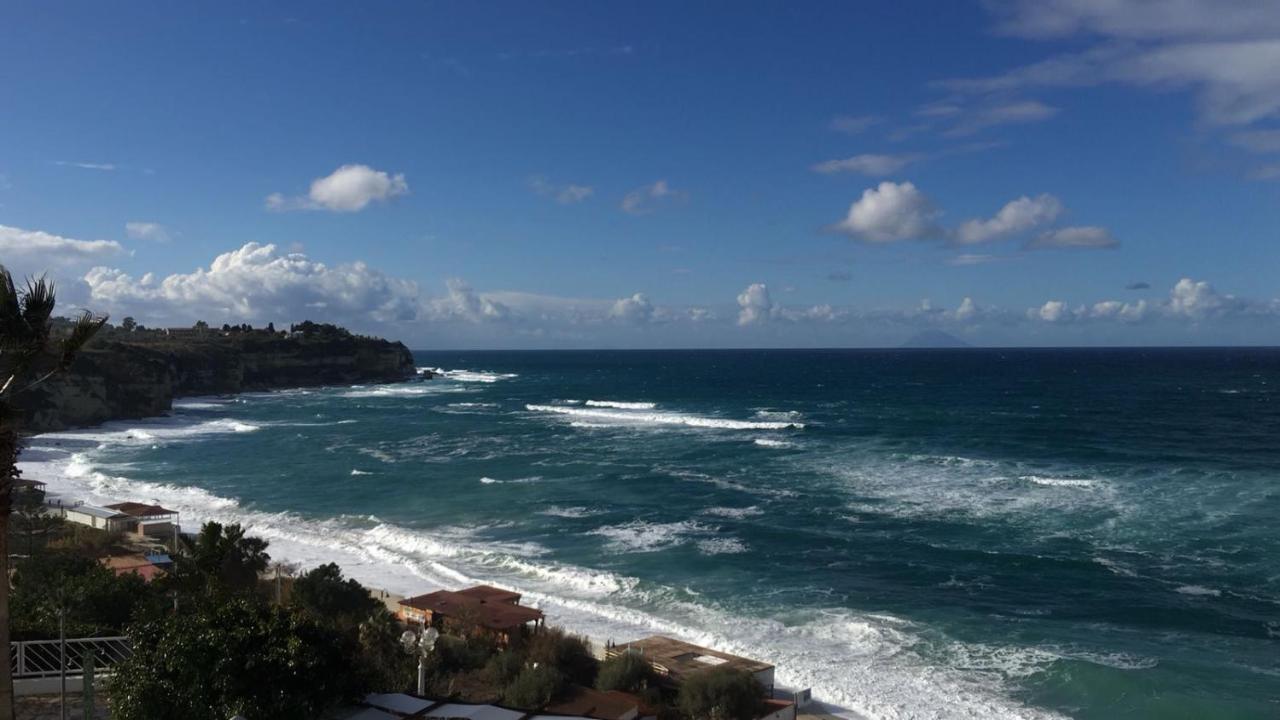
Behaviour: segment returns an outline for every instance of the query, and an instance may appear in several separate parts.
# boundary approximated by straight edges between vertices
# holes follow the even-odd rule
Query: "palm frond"
[[[107,315],[96,316],[88,311],[84,311],[76,321],[69,334],[61,341],[60,346],[59,370],[67,370],[74,360],[77,353],[93,338],[109,319]]]
[[[6,350],[14,348],[22,344],[27,335],[25,319],[22,312],[22,306],[19,290],[7,268],[0,264],[0,350]]]
[[[42,274],[39,278],[27,278],[25,292],[21,293],[22,316],[31,334],[31,339],[41,343],[47,339],[50,327],[49,321],[52,315],[56,302],[56,292],[54,283]]]

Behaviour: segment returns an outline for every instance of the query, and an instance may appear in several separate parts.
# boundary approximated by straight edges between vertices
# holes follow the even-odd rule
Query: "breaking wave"
[[[648,410],[656,408],[656,404],[652,402],[632,402],[614,401],[586,400],[585,405],[591,407],[612,408],[616,409],[637,410]]]
[[[531,412],[551,413],[590,420],[622,424],[669,426],[683,426],[699,428],[736,430],[770,430],[801,429],[805,426],[801,423],[734,420],[669,412],[636,412],[607,408],[569,407],[558,405],[526,404],[526,409]]]

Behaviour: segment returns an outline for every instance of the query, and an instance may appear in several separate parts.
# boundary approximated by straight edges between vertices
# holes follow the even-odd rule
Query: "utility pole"
[[[59,607],[59,664],[60,686],[60,716],[61,720],[68,720],[66,701],[66,646],[65,625],[66,607]]]

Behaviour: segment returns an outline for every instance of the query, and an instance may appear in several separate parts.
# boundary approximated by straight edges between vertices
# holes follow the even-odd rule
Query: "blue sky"
[[[60,281],[65,303],[157,325],[326,318],[425,347],[895,346],[923,329],[940,329],[981,345],[1278,343],[1280,332],[1280,11],[1272,2],[1013,1],[1005,2],[851,2],[795,7],[781,3],[219,3],[9,3],[0,13],[0,258],[19,273],[47,271]]]

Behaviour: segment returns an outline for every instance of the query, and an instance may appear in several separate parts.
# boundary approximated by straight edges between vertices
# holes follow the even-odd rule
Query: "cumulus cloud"
[[[1008,203],[998,211],[994,217],[983,220],[975,219],[964,222],[957,230],[955,236],[956,241],[961,244],[972,244],[981,243],[1023,232],[1053,222],[1063,210],[1062,204],[1054,195],[1042,194],[1034,198],[1023,196]]]
[[[652,322],[655,316],[655,308],[646,295],[639,292],[630,297],[618,299],[610,308],[609,317],[624,322],[636,324],[641,324]]]
[[[507,320],[511,314],[510,309],[505,304],[479,294],[466,282],[458,278],[451,278],[446,281],[447,295],[430,301],[428,305],[430,317],[437,320],[460,320],[475,323]]]
[[[314,316],[355,325],[410,320],[418,316],[418,287],[412,282],[392,278],[359,262],[328,267],[299,253],[281,254],[274,245],[249,244],[216,257],[209,267],[157,279],[149,273],[138,279],[120,270],[101,266],[93,268],[83,278],[89,289],[88,303],[94,308],[148,319],[151,323],[232,320],[253,322],[292,321]]]
[[[825,161],[812,166],[812,171],[823,174],[856,173],[871,176],[881,176],[893,174],[910,164],[920,160],[922,156],[915,154],[892,155],[882,154],[862,154],[848,158]]]
[[[158,242],[167,242],[171,239],[171,235],[167,228],[160,224],[152,222],[146,222],[135,221],[126,223],[126,233],[129,238],[134,239]]]
[[[327,210],[337,212],[354,212],[362,210],[373,202],[385,202],[394,197],[407,194],[409,190],[404,174],[393,175],[361,164],[348,164],[340,167],[329,175],[314,180],[306,196],[287,197],[281,193],[273,193],[266,198],[266,208],[276,211],[303,210]]]
[[[888,243],[931,236],[941,232],[936,221],[940,214],[930,200],[910,182],[896,183],[887,181],[864,191],[861,197],[850,206],[847,217],[835,227],[851,235],[873,243]]]
[[[621,210],[631,215],[640,215],[649,213],[662,204],[681,201],[687,198],[687,193],[670,187],[666,180],[658,180],[653,183],[633,190],[624,197],[620,205]]]
[[[1233,296],[1219,294],[1208,281],[1195,281],[1190,278],[1183,278],[1178,281],[1170,292],[1168,308],[1172,314],[1195,319],[1199,319],[1228,310],[1240,309],[1241,305]]]
[[[1053,323],[1096,321],[1118,321],[1128,323],[1159,321],[1167,323],[1194,323],[1207,319],[1222,321],[1247,319],[1255,321],[1265,318],[1280,320],[1280,300],[1264,301],[1250,301],[1219,292],[1208,282],[1184,277],[1172,287],[1166,300],[1160,302],[1105,300],[1088,305],[1081,304],[1072,309],[1065,301],[1052,300],[1026,311],[1027,318]]]
[[[767,287],[764,283],[752,283],[737,296],[739,310],[737,324],[741,326],[752,325],[767,321],[773,314],[775,307]]]
[[[38,230],[29,230],[8,226],[0,225],[0,260],[18,274],[40,274],[46,271],[78,266],[85,267],[90,264],[103,262],[125,253],[124,249],[117,241],[103,240],[81,240],[62,236]]]
[[[1028,248],[1035,249],[1058,248],[1081,248],[1104,249],[1119,247],[1119,242],[1106,228],[1095,226],[1074,226],[1054,229],[1043,232],[1027,244]]]
[[[554,199],[558,204],[575,204],[585,200],[594,194],[594,189],[590,186],[574,184],[555,184],[544,176],[533,176],[528,180],[529,188],[537,195]]]

